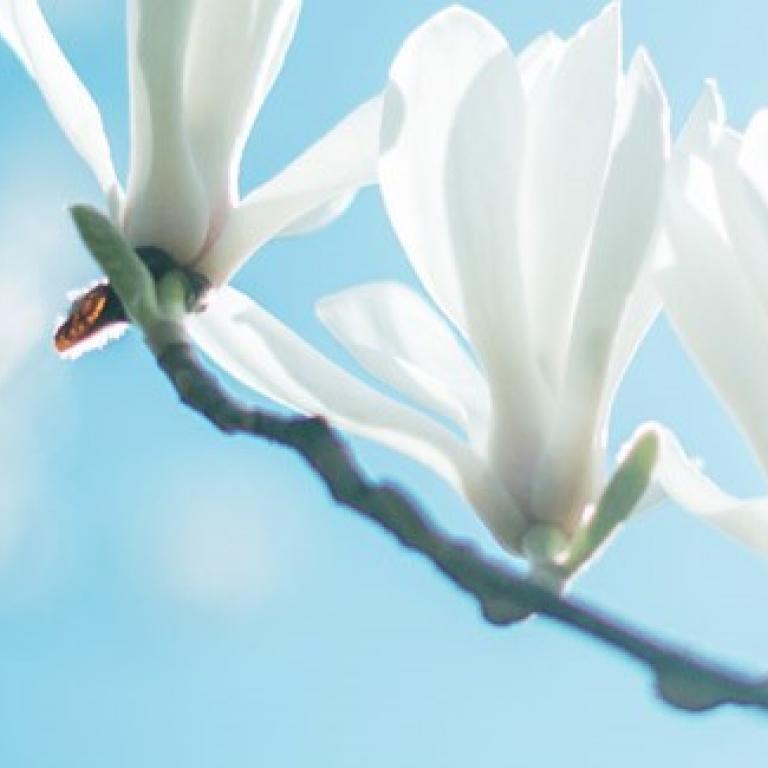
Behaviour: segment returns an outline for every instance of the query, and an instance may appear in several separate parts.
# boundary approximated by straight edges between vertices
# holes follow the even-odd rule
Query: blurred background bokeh
[[[135,334],[72,364],[56,359],[49,339],[54,320],[66,307],[66,293],[98,276],[64,213],[72,202],[100,202],[93,180],[60,133],[25,73],[4,47],[0,57],[0,767],[19,768],[322,766],[357,768],[503,766],[760,766],[768,743],[768,723],[758,715],[730,710],[697,718],[677,714],[657,704],[645,673],[599,646],[538,619],[504,632],[483,625],[474,606],[424,564],[367,524],[331,504],[320,485],[293,455],[255,442],[219,436],[196,416],[182,409]],[[631,620],[749,669],[768,670],[768,564],[669,504],[632,522],[601,560],[575,585],[576,593]],[[306,0],[295,44],[249,144],[244,165],[244,190],[266,178],[384,84],[389,63],[406,33],[442,6],[441,0]],[[718,76],[733,123],[742,128],[752,112],[768,101],[768,6],[761,0],[624,0],[627,55],[641,40],[650,50],[666,84],[677,130],[707,77]],[[374,191],[368,190],[345,218],[317,235],[273,243],[240,274],[237,284],[342,362],[346,360],[313,318],[318,297],[369,278],[412,278]],[[725,487],[736,493],[764,493],[767,484],[735,431],[662,320],[651,333],[620,392],[611,437],[614,447],[650,417],[669,424]],[[123,178],[128,156],[123,4],[120,0],[48,0],[42,4],[60,40],[100,105]],[[495,547],[469,510],[425,470],[378,447],[355,440],[355,447],[371,474],[398,479],[415,493],[446,528]],[[602,6],[600,0],[467,0],[506,32],[516,49],[548,27],[568,35]]]

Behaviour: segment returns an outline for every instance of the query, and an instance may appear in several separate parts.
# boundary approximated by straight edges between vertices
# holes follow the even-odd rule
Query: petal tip
[[[609,18],[616,23],[620,22],[622,13],[622,4],[621,0],[613,0],[603,8],[598,17],[604,16]]]
[[[498,29],[485,17],[479,13],[461,4],[452,4],[431,16],[419,26],[411,32],[396,59],[393,69],[396,67],[398,59],[413,46],[419,47],[426,41],[442,41],[442,44],[458,45],[467,40],[477,41],[478,38],[489,41],[497,42],[499,38],[503,39]]]
[[[585,28],[599,28],[614,31],[619,35],[622,24],[622,4],[619,0],[615,0],[608,4],[599,12],[597,16],[585,25]]]
[[[660,77],[650,54],[645,47],[641,46],[637,48],[630,64],[628,78],[630,82],[634,81],[636,87],[655,97],[666,104],[666,97]]]
[[[435,24],[448,23],[459,21],[473,23],[481,22],[488,24],[487,20],[479,13],[459,3],[453,3],[440,10],[429,18],[426,23],[428,24],[433,23]]]
[[[591,50],[602,51],[614,61],[617,74],[621,65],[622,53],[622,28],[621,5],[617,1],[608,5],[596,16],[582,25],[568,43],[570,47],[579,48],[585,47]]]
[[[708,111],[710,115],[710,121],[718,125],[724,125],[726,121],[726,108],[718,82],[715,78],[706,78],[700,98],[706,103]]]
[[[642,45],[636,51],[631,62],[627,78],[627,85],[634,93],[634,98],[644,98],[657,115],[664,134],[665,156],[668,152],[670,128],[670,111],[667,96],[660,78],[649,52]]]
[[[713,149],[723,129],[726,119],[726,112],[725,105],[716,80],[711,77],[705,81],[701,92],[681,133],[678,142],[678,150],[684,155],[698,155],[704,157]]]

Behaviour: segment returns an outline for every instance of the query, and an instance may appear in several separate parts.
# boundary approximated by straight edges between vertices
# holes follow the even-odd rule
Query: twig
[[[477,600],[487,621],[500,626],[511,624],[535,612],[619,650],[647,667],[653,674],[659,696],[674,708],[699,713],[731,703],[768,712],[768,680],[750,677],[695,656],[687,649],[664,643],[574,599],[565,598],[515,572],[508,564],[490,559],[471,544],[451,537],[438,529],[411,498],[394,486],[370,482],[338,435],[321,418],[283,418],[236,402],[202,365],[184,332],[183,315],[199,297],[194,276],[179,268],[157,278],[111,222],[94,209],[77,205],[71,212],[84,242],[107,274],[129,317],[142,328],[153,355],[184,403],[226,433],[242,433],[274,442],[297,451],[326,485],[334,500],[373,521],[395,536],[401,544],[427,557],[451,582]],[[613,510],[600,525],[595,539],[576,557],[573,567],[620,522],[621,505],[607,504]],[[631,471],[614,490],[631,498],[635,479]]]
[[[561,597],[515,572],[506,564],[489,558],[472,545],[439,530],[408,495],[391,485],[370,482],[342,440],[321,418],[286,418],[241,405],[231,397],[201,363],[191,345],[180,340],[179,332],[171,344],[154,346],[158,363],[184,403],[225,433],[241,433],[269,440],[298,452],[324,482],[334,500],[372,520],[397,538],[400,544],[425,556],[455,585],[476,599],[486,620],[502,627],[532,613],[540,614],[624,652],[651,670],[661,699],[674,707],[691,712],[703,712],[728,704],[756,708],[768,712],[768,683],[699,658],[685,648],[663,643],[572,598]]]

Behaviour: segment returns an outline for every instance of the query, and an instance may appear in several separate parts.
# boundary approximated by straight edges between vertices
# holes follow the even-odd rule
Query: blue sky
[[[431,569],[368,525],[330,504],[319,485],[293,456],[260,444],[220,436],[179,406],[134,334],[74,364],[60,362],[51,352],[49,332],[69,289],[97,276],[63,212],[66,204],[98,200],[96,187],[45,111],[36,90],[5,49],[0,54],[0,480],[0,765],[21,768],[272,766],[386,767],[541,766],[758,765],[768,742],[766,719],[732,710],[693,719],[664,709],[654,700],[646,675],[616,655],[539,619],[505,632],[483,626],[472,603],[446,585]],[[636,520],[576,586],[576,593],[629,619],[754,670],[768,669],[768,564],[669,505]],[[443,6],[436,0],[306,0],[297,39],[248,147],[244,168],[245,189],[275,171],[384,83],[388,66],[406,32]],[[624,0],[627,54],[640,42],[649,47],[668,89],[677,128],[707,77],[717,75],[735,126],[768,101],[768,6],[758,0]],[[312,316],[316,298],[362,280],[392,276],[412,279],[374,191],[368,191],[344,219],[315,236],[273,243],[239,276],[239,285],[323,348],[334,351]],[[735,493],[762,493],[766,485],[746,447],[662,321],[648,338],[619,395],[612,434],[616,446],[648,417],[671,425],[720,482]],[[101,105],[121,172],[128,158],[122,2],[115,0],[43,2],[63,45]],[[424,470],[378,447],[354,441],[371,474],[399,479],[450,529],[493,546],[469,509]],[[602,6],[585,0],[485,0],[466,3],[503,28],[516,48],[548,27],[567,35]]]

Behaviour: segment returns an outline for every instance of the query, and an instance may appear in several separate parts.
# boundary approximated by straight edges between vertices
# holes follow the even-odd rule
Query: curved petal
[[[451,419],[472,434],[482,434],[487,426],[489,406],[487,386],[479,372],[446,323],[418,294],[403,284],[390,282],[361,285],[322,299],[316,307],[320,319],[339,341],[369,373],[423,406]]]
[[[764,204],[768,206],[768,108],[756,113],[750,122],[744,135],[743,144],[740,156],[740,164],[745,174],[762,198]]]
[[[379,166],[381,190],[389,217],[403,247],[422,283],[443,312],[466,334],[467,329],[458,255],[454,251],[445,204],[445,160],[456,111],[471,84],[488,63],[510,50],[502,35],[479,15],[458,6],[453,6],[434,16],[407,38],[393,64],[385,96],[382,135],[382,154]]]
[[[418,275],[435,301],[470,340],[483,364],[491,393],[496,428],[491,453],[505,477],[522,477],[530,474],[529,458],[542,430],[545,407],[530,346],[518,259],[516,207],[526,135],[525,97],[516,61],[501,35],[478,15],[454,6],[432,18],[407,40],[393,66],[385,106],[384,150],[380,166],[381,191],[394,227]]]
[[[550,80],[565,45],[562,39],[552,32],[547,32],[532,41],[517,57],[518,65],[526,94],[529,96]]]
[[[0,5],[0,35],[9,44],[37,84],[49,108],[62,130],[78,153],[92,170],[109,205],[113,219],[118,220],[121,212],[123,193],[116,176],[101,116],[97,106],[64,55],[49,28],[36,0],[4,0]]]
[[[191,19],[197,0],[130,0],[128,8],[130,88],[131,98],[131,161],[125,222],[126,233],[133,245],[163,248],[181,264],[190,264],[206,240],[209,224],[209,207],[189,146],[184,119],[184,66]]]
[[[215,218],[221,218],[224,211],[238,200],[237,186],[240,161],[245,144],[257,115],[282,66],[285,55],[294,35],[301,5],[300,0],[207,0],[198,0],[191,28],[185,71],[186,87],[184,109],[193,154]]]
[[[377,392],[327,359],[262,308],[232,289],[224,289],[204,314],[189,319],[188,327],[193,338],[216,363],[240,381],[274,400],[306,413],[321,415],[343,428],[392,448],[428,466],[468,499],[502,543],[514,548],[523,523],[513,503],[470,448],[437,422]]]
[[[669,146],[669,118],[665,96],[649,58],[641,51],[633,61],[625,88],[619,118],[619,137],[610,165],[591,245],[570,339],[564,384],[548,450],[548,471],[541,472],[537,481],[538,505],[545,515],[551,510],[568,509],[570,499],[587,500],[593,492],[595,452],[600,452],[603,427],[598,421],[621,321],[627,311],[630,296],[644,265],[650,258],[658,217]]]
[[[650,425],[642,429],[655,431],[658,439],[659,453],[653,481],[658,489],[673,501],[762,555],[768,556],[768,498],[738,499],[726,493],[702,473],[701,469],[686,456],[679,442],[673,434],[660,425]]]
[[[445,206],[448,220],[452,265],[459,281],[467,334],[483,365],[490,390],[493,413],[493,431],[490,450],[500,470],[516,488],[515,477],[528,482],[542,433],[546,432],[549,406],[531,345],[517,240],[519,222],[516,212],[526,135],[524,99],[515,60],[509,51],[504,51],[486,65],[467,91],[458,108],[449,140],[445,165]]]
[[[571,332],[563,399],[570,402],[580,383],[587,383],[588,402],[592,408],[604,384],[623,320],[630,306],[629,300],[644,266],[649,262],[657,226],[669,149],[669,116],[666,98],[653,66],[642,50],[634,59],[626,82],[619,118],[621,126],[616,148],[612,157],[588,255],[588,259]],[[653,290],[647,287],[629,326],[646,325],[640,318],[648,315],[653,305]],[[576,406],[581,412],[585,403]]]
[[[765,406],[765,394],[768,383],[768,322],[750,284],[735,255],[713,225],[686,196],[684,181],[672,177],[668,185],[666,210],[667,232],[675,261],[656,272],[656,279],[666,311],[674,328],[703,374],[723,400],[753,447],[764,469],[768,472],[768,410]]]
[[[585,262],[585,251],[602,192],[611,147],[620,71],[620,16],[618,4],[614,3],[569,41],[552,76],[543,102],[537,109],[530,127],[531,144],[528,150],[520,221],[521,249],[535,345],[546,376],[554,388],[559,384],[565,360],[567,338]]]
[[[278,175],[251,193],[231,215],[218,239],[196,265],[196,269],[207,276],[215,285],[223,285],[260,246],[301,221],[305,227],[334,212],[343,212],[338,203],[360,188],[375,182],[381,120],[381,98],[374,98],[359,107]]]
[[[337,197],[302,216],[280,231],[279,237],[293,237],[311,233],[322,229],[346,213],[354,202],[357,196],[357,190]]]
[[[538,127],[542,122],[548,103],[551,86],[567,43],[552,33],[547,33],[534,40],[518,57],[518,64],[527,100],[529,145],[538,139]]]
[[[730,241],[727,224],[721,197],[718,192],[718,186],[713,167],[711,154],[707,159],[700,154],[685,156],[675,152],[676,156],[670,166],[670,183],[668,189],[677,184],[678,192],[685,197],[686,203],[705,219],[719,238],[726,242]]]
[[[13,1],[4,0],[0,5],[0,36],[11,49],[26,69],[31,72],[31,63],[25,49],[25,45],[19,33],[15,7],[16,3]]]
[[[725,123],[725,107],[716,81],[710,79],[706,81],[703,89],[678,139],[675,150],[682,155],[694,154],[705,155],[713,148]]]
[[[728,237],[743,268],[750,279],[756,299],[768,313],[768,213],[768,207],[739,167],[739,154],[742,147],[741,137],[732,131],[726,129],[710,152],[709,157],[717,188],[718,199]],[[735,270],[740,265],[734,264]]]

